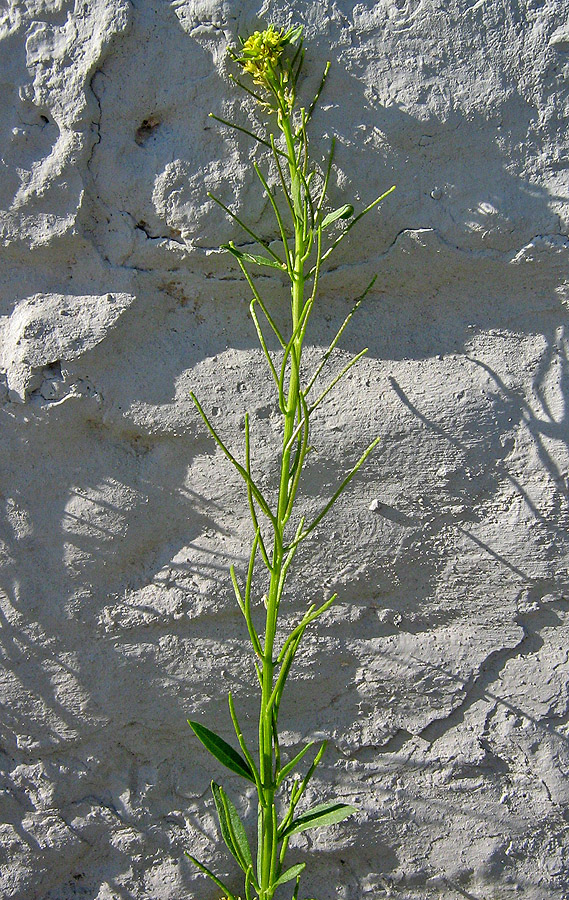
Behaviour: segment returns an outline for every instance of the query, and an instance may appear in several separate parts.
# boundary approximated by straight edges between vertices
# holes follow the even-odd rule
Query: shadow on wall
[[[190,807],[206,786],[205,760],[186,735],[185,717],[207,707],[209,720],[226,722],[225,705],[209,662],[240,680],[248,712],[247,664],[239,652],[240,626],[227,582],[227,569],[244,543],[232,513],[241,501],[223,486],[227,473],[212,462],[213,446],[196,421],[163,420],[159,431],[134,413],[140,408],[175,409],[196,371],[205,386],[219,364],[246,383],[258,363],[254,330],[244,319],[243,285],[226,260],[201,256],[198,249],[237,235],[209,206],[196,209],[195,192],[213,184],[228,201],[232,189],[218,160],[226,147],[236,173],[246,181],[242,196],[267,237],[271,226],[248,173],[246,143],[205,132],[206,97],[217,110],[222,88],[209,56],[187,38],[193,68],[185,81],[186,56],[159,51],[178,75],[155,84],[156,63],[140,36],[152,26],[136,22],[94,83],[101,106],[101,140],[93,159],[93,191],[111,217],[99,219],[98,246],[114,263],[151,270],[158,249],[163,308],[142,287],[139,308],[125,314],[116,332],[75,364],[111,401],[73,400],[2,412],[5,467],[3,537],[5,548],[0,640],[6,677],[2,738],[12,800],[10,819],[29,855],[30,875],[17,897],[48,897],[48,890],[64,890],[56,845],[41,857],[42,889],[37,888],[39,839],[21,817],[47,807],[82,816],[98,807],[88,838],[96,848],[71,850],[67,866],[76,878],[96,879],[100,859],[117,896],[131,897],[119,882],[137,852],[157,858],[181,851],[188,841],[185,816],[171,811]],[[399,191],[341,257],[342,268],[323,280],[326,311],[314,317],[315,344],[325,346],[347,312],[345,296],[354,295],[379,264],[381,286],[342,343],[352,353],[367,343],[374,377],[368,408],[385,431],[387,451],[359,477],[354,496],[360,499],[401,477],[402,446],[411,461],[400,491],[389,494],[366,524],[368,538],[354,569],[352,533],[335,548],[317,547],[316,558],[328,574],[346,568],[343,584],[363,618],[354,626],[332,621],[326,638],[347,664],[328,676],[340,695],[333,717],[351,722],[359,667],[358,643],[396,634],[420,634],[467,618],[483,631],[492,615],[517,631],[506,648],[488,647],[488,672],[481,662],[463,677],[444,658],[438,668],[457,693],[444,717],[433,716],[419,733],[431,745],[482,699],[509,704],[489,689],[509,661],[542,648],[541,630],[563,623],[544,598],[567,591],[568,578],[554,563],[567,544],[567,474],[556,451],[568,444],[567,398],[569,370],[555,241],[538,244],[514,261],[522,246],[552,231],[551,196],[506,169],[520,140],[519,113],[536,114],[520,97],[508,100],[499,126],[502,149],[489,139],[486,119],[453,113],[445,123],[417,121],[402,111],[374,106],[359,80],[338,67],[330,83],[331,95],[350,99],[319,114],[314,127],[356,136],[338,143],[338,168],[366,202],[395,180]],[[505,485],[529,508],[540,534],[540,549],[527,567],[485,539],[483,525]],[[477,354],[477,338],[506,330],[524,338],[541,335],[541,349],[528,395]],[[486,398],[466,405],[449,391],[447,404],[427,402],[428,390],[415,390],[426,363],[442,385],[456,370],[443,357],[460,355],[468,369],[461,382],[486,374]],[[472,565],[482,556],[494,593],[484,604],[450,602],[452,587],[471,573],[449,571],[469,545]],[[527,491],[510,460],[520,430],[537,456],[536,472],[553,485],[547,510]],[[328,446],[309,471],[308,495],[317,500],[342,462],[342,451]],[[308,697],[316,709],[328,706],[304,669],[291,695],[292,721],[300,734]],[[404,720],[382,723],[385,755],[406,744]],[[224,402],[234,403],[237,421],[251,392],[226,384]],[[110,832],[131,828],[134,851],[110,844]],[[370,764],[382,754],[381,744],[344,752]],[[378,851],[385,872],[397,867],[396,855],[383,843]],[[432,467],[434,448],[453,463],[440,477]],[[216,508],[204,490],[193,491],[189,472],[218,497]],[[362,700],[362,714],[377,715],[377,694]],[[531,616],[516,612],[520,595],[537,605]],[[305,589],[316,590],[320,572],[310,572]],[[501,610],[491,613],[502,586],[507,597]],[[173,255],[188,242],[199,248],[180,258]],[[305,592],[295,588],[293,610],[303,606]],[[383,841],[381,826],[371,824],[365,833]],[[200,299],[192,312],[180,299],[195,295]],[[535,722],[566,743],[560,729]],[[388,607],[391,621],[368,612]],[[483,180],[471,161],[484,160]],[[265,399],[255,396],[257,420]],[[104,177],[112,156],[114,178]],[[38,776],[49,786],[35,792]],[[421,464],[431,459],[428,479]],[[531,711],[513,709],[533,721]]]

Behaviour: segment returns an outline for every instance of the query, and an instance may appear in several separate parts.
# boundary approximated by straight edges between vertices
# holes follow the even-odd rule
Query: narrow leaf
[[[259,802],[258,806],[257,821],[257,844],[260,849],[262,847],[263,839],[263,807]],[[257,882],[260,884],[262,880],[262,852],[257,852]]]
[[[251,137],[264,146],[270,147],[270,144],[265,140],[254,133],[243,127],[219,117],[210,112],[208,115],[215,120],[226,126],[239,131]],[[251,91],[230,75],[229,77],[245,90],[261,102],[265,101],[254,92]],[[279,154],[286,157],[286,154],[280,150],[276,150]]]
[[[298,764],[311,747],[314,746],[315,742],[311,740],[301,751],[280,770],[277,780],[277,786],[281,784],[286,777]]]
[[[292,835],[308,829],[333,825],[356,812],[354,807],[346,804],[333,802],[318,805],[294,820],[283,833],[283,837]]]
[[[305,51],[302,40],[300,41],[290,66],[292,85],[296,88],[297,81],[303,65],[305,56]]]
[[[229,78],[244,91],[255,98],[258,102],[263,103],[265,102],[263,97],[259,94],[255,92],[236,78],[233,74],[229,74]],[[235,59],[235,56],[232,57]]]
[[[298,896],[299,886],[300,882],[300,878],[298,878],[295,887],[293,894],[292,900],[297,900]]]
[[[320,84],[316,93],[310,105],[307,115],[306,119],[306,123],[309,122],[315,109],[326,80],[331,64],[329,60],[326,64]]]
[[[274,888],[275,887],[297,878],[304,869],[306,867],[306,863],[302,863],[293,866],[286,870],[279,878],[274,884]]]
[[[252,866],[246,871],[245,884],[245,896],[246,900],[252,900],[250,889],[250,886],[255,884],[254,879],[253,870]]]
[[[335,138],[332,138],[331,145],[323,187],[320,196],[316,209],[316,214],[319,214],[326,197],[335,150]]]
[[[260,265],[280,269],[286,268],[285,264],[276,261],[263,256],[241,251],[231,242],[228,244],[221,245],[220,249],[225,250],[233,254],[236,258]]]
[[[246,864],[245,869],[246,874],[253,869],[253,863],[251,851],[249,843],[244,827],[238,814],[237,810],[231,800],[225,794],[224,799],[229,818],[230,825],[232,829],[233,837],[241,855]]]
[[[251,769],[254,775],[257,788],[259,790],[261,786],[258,772],[256,768],[255,763],[247,747],[238,721],[231,691],[230,690],[228,697],[230,712],[237,737],[245,758]]]
[[[245,873],[253,866],[251,852],[245,830],[234,805],[221,786],[212,781],[211,787],[219,819],[222,836],[229,850]]]
[[[295,173],[292,178],[291,185],[291,193],[293,202],[294,212],[300,221],[302,217],[302,208],[299,173]]]
[[[185,855],[192,861],[192,863],[204,873],[226,894],[227,900],[236,900],[235,896],[224,883],[211,872],[208,868],[189,853],[190,852],[185,851]]]
[[[281,264],[282,262],[275,252],[268,246],[268,242],[258,236],[230,209],[220,200],[210,192],[207,192],[207,196],[215,202],[249,234],[256,242],[262,246]]]
[[[230,852],[242,868],[242,864],[228,823],[228,815],[221,794],[222,789],[212,780],[211,787],[218,816],[221,834],[224,841]]]
[[[261,493],[243,466],[238,462],[225,445],[208,418],[194,393],[190,391],[190,397],[194,403],[209,432],[222,451],[239,473],[251,490],[260,507],[271,522],[276,523],[276,519],[273,515],[267,503],[264,499]]]
[[[345,219],[351,217],[354,212],[354,208],[352,205],[346,204],[326,215],[322,222],[322,228],[324,229],[329,225],[339,219]]]
[[[254,775],[249,765],[244,758],[219,736],[204,726],[199,723],[188,720],[188,723],[197,737],[209,752],[231,771],[255,783]]]
[[[377,280],[377,275],[374,275],[364,291],[355,301],[353,307],[344,320],[333,340],[325,352],[319,364],[311,378],[304,393],[306,398],[312,387],[342,335],[343,332],[359,307]],[[316,266],[315,268],[315,276],[316,274]]]
[[[315,528],[325,516],[368,457],[375,447],[380,441],[380,437],[377,437],[368,447],[364,452],[356,464],[344,479],[334,494],[331,499],[320,513],[308,527],[302,532],[298,538],[295,538],[295,542],[299,542],[305,539]],[[286,549],[290,550],[293,546],[291,545]]]
[[[394,185],[370,204],[361,212],[350,221],[347,227],[342,232],[333,242],[322,257],[322,261],[326,260],[346,236],[354,225],[391,193],[395,190],[395,185]],[[308,273],[309,278],[313,270]]]
[[[283,43],[295,43],[301,36],[303,29],[303,25],[299,25],[291,28],[285,33]]]

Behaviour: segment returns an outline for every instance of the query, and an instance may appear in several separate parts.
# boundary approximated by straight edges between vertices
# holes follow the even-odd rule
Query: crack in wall
[[[95,139],[92,144],[89,156],[86,163],[86,168],[90,171],[96,148],[101,142],[102,137],[101,133],[102,111],[101,100],[95,88],[95,80],[98,75],[105,77],[102,67],[97,67],[94,71],[88,83],[88,88],[95,100],[98,111],[98,115],[95,121],[91,121],[91,125],[95,132]]]

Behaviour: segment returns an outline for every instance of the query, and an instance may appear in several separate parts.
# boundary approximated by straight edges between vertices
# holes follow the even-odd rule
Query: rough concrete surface
[[[293,862],[311,859],[304,895],[324,900],[394,897],[409,900],[567,900],[569,896],[569,690],[568,153],[569,0],[323,0],[243,0],[4,0],[0,5],[0,293],[1,429],[0,762],[1,900],[215,900],[217,893],[182,855],[187,848],[234,878],[214,822],[208,788],[213,765],[188,732],[187,717],[200,718],[230,737],[225,691],[232,686],[248,730],[256,711],[252,669],[227,573],[232,560],[241,572],[251,537],[245,498],[189,401],[193,389],[234,448],[242,448],[244,411],[252,413],[255,463],[268,490],[274,485],[278,418],[247,307],[248,289],[218,244],[243,240],[234,223],[205,196],[213,188],[270,238],[274,228],[249,163],[265,154],[206,117],[209,111],[248,120],[230,80],[226,48],[261,23],[305,24],[308,53],[304,89],[309,97],[328,58],[333,64],[313,130],[312,153],[323,160],[333,134],[338,141],[331,200],[365,205],[394,182],[398,188],[344,248],[322,280],[307,356],[315,360],[374,271],[380,278],[343,338],[335,370],[365,345],[370,351],[322,409],[304,489],[305,509],[316,511],[377,432],[383,442],[301,557],[285,616],[292,623],[308,602],[338,591],[341,599],[311,634],[282,711],[287,753],[309,737],[330,736],[330,746],[313,797],[339,797],[358,806],[357,817],[331,829],[297,836]],[[278,276],[262,280],[278,317],[287,306]],[[239,806],[253,830],[252,797]]]

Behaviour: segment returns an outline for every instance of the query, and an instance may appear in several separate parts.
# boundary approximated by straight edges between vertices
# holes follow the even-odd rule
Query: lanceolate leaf
[[[231,242],[229,244],[221,245],[221,249],[225,250],[233,254],[236,258],[259,265],[280,269],[287,267],[274,260],[263,256],[241,251]]]
[[[354,807],[346,804],[340,803],[328,803],[320,804],[293,820],[283,834],[283,837],[292,835],[308,829],[333,825],[357,811]]]
[[[188,723],[197,737],[210,753],[229,769],[235,773],[255,783],[253,773],[249,765],[244,758],[220,737],[209,729],[199,723],[188,720]]]
[[[222,836],[229,850],[245,873],[253,866],[251,851],[245,831],[235,807],[221,786],[212,781],[211,786],[219,819]]]
[[[343,205],[343,206],[333,211],[326,215],[320,226],[324,229],[334,222],[339,219],[345,219],[351,217],[354,212],[354,207],[351,205]]]
[[[306,863],[302,863],[297,865],[293,866],[285,871],[279,878],[275,883],[275,887],[279,885],[283,884],[294,879],[305,869]]]

